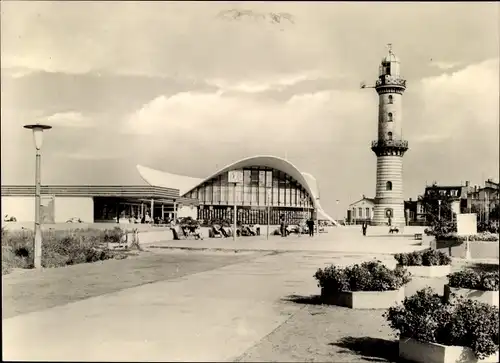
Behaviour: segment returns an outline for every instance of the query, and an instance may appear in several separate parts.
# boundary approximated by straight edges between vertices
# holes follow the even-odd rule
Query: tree
[[[429,225],[436,223],[440,219],[446,221],[451,221],[452,217],[452,212],[451,205],[453,200],[449,197],[445,196],[439,196],[439,197],[432,195],[424,195],[419,198],[422,203],[426,216],[426,220]],[[441,201],[441,204],[438,202]]]
[[[489,218],[492,220],[500,220],[500,203],[496,203],[490,211]]]

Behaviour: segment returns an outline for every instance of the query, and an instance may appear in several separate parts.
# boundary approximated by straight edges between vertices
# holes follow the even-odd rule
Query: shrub
[[[111,230],[104,230],[102,234],[102,238],[103,242],[109,242],[116,243],[121,242],[122,238],[123,238],[124,234],[123,230],[119,227],[116,227]]]
[[[499,339],[498,331],[499,327],[499,318],[497,308],[477,301],[464,299],[459,297],[452,302],[444,302],[441,296],[436,294],[428,287],[419,291],[415,295],[405,298],[402,304],[398,304],[388,309],[384,316],[392,329],[396,330],[400,337],[411,338],[422,341],[450,345],[468,347],[474,352],[477,358],[482,359],[498,351]]]
[[[499,287],[499,272],[489,272],[469,270],[465,270],[457,272],[448,275],[449,283],[450,287],[458,288],[473,289],[485,291],[498,291]]]
[[[399,268],[392,270],[389,269],[379,261],[375,261],[363,262],[361,265],[357,264],[343,268],[333,265],[322,269],[318,269],[314,276],[318,282],[318,286],[324,289],[328,292],[363,291],[379,291],[396,290],[410,281],[410,275],[405,269]]]
[[[499,230],[498,225],[490,221],[488,222],[479,222],[477,225],[477,230],[479,233],[483,232],[487,232],[495,234],[499,234]]]
[[[395,254],[394,257],[399,265],[404,266],[432,266],[447,265],[451,264],[451,258],[443,252],[437,250],[431,249],[427,249],[422,251],[417,251],[406,253]]]
[[[52,267],[58,267],[83,263],[92,262],[114,258],[115,253],[108,250],[104,244],[106,242],[118,242],[122,239],[123,231],[118,227],[111,230],[83,229],[78,229],[67,231],[42,231],[42,266],[47,268]],[[13,268],[33,268],[33,231],[29,230],[13,231],[8,231],[2,230],[2,273],[7,273]]]
[[[463,242],[467,240],[467,237],[472,242],[476,241],[493,242],[499,241],[499,235],[494,233],[488,232],[482,232],[474,235],[464,236],[459,236],[455,233],[450,233],[437,236],[436,235],[436,239],[443,241],[456,241]]]
[[[454,232],[458,231],[457,230],[456,222],[452,222],[447,220],[442,220],[440,221],[438,220],[433,223],[431,227],[424,230],[424,233],[428,235],[439,236],[447,234]]]

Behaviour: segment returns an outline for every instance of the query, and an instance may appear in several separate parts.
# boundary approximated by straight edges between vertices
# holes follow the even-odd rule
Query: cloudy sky
[[[24,123],[47,122],[55,127],[44,138],[42,183],[96,183],[134,178],[136,164],[200,178],[237,159],[255,154],[285,156],[300,169],[314,175],[319,182],[323,207],[335,216],[364,194],[374,197],[376,158],[369,146],[377,134],[377,95],[373,89],[359,89],[361,80],[370,85],[377,79],[380,60],[387,52],[386,43],[392,43],[409,86],[403,98],[403,131],[411,147],[404,158],[404,186],[406,199],[422,193],[425,183],[458,184],[467,179],[477,185],[489,177],[499,179],[499,3],[378,3],[250,2],[246,3],[102,2],[5,2],[1,5],[1,142],[2,184],[31,184],[34,177],[34,151],[30,133],[22,128]],[[236,9],[245,15],[235,19],[223,11]],[[281,22],[273,22],[269,13],[282,13]]]

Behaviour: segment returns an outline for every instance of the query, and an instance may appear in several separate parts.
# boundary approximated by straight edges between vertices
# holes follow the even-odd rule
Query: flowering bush
[[[409,253],[394,254],[394,257],[397,261],[399,265],[404,266],[432,266],[447,265],[451,264],[451,258],[443,252],[436,250],[431,249],[427,249],[422,251],[416,251]]]
[[[463,242],[467,240],[472,241],[483,241],[492,242],[499,241],[499,235],[494,233],[488,232],[482,232],[474,235],[464,236],[459,236],[455,233],[450,233],[437,236],[435,237],[442,241],[456,241]]]
[[[318,282],[318,286],[324,289],[327,293],[334,292],[359,291],[379,291],[396,290],[400,288],[411,280],[410,275],[404,268],[398,268],[391,270],[377,260],[374,261],[364,262],[361,265],[357,264],[343,268],[333,265],[322,269],[318,269],[314,276]]]
[[[481,302],[464,299],[460,297],[449,303],[443,301],[442,297],[434,293],[432,289],[428,287],[419,291],[414,295],[405,298],[403,303],[390,307],[384,315],[391,328],[397,331],[399,336],[403,338],[410,338],[422,341],[471,348],[477,358],[482,359],[498,351],[499,345],[499,318],[497,308]]]
[[[477,272],[473,270],[465,270],[457,272],[448,275],[449,283],[449,287],[460,288],[473,289],[485,291],[499,291],[499,272],[487,272],[481,271]]]

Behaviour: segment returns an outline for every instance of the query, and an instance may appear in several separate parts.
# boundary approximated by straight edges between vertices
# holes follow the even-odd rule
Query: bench
[[[423,237],[422,233],[415,233],[414,236],[415,240],[421,240],[423,239],[422,235]]]

